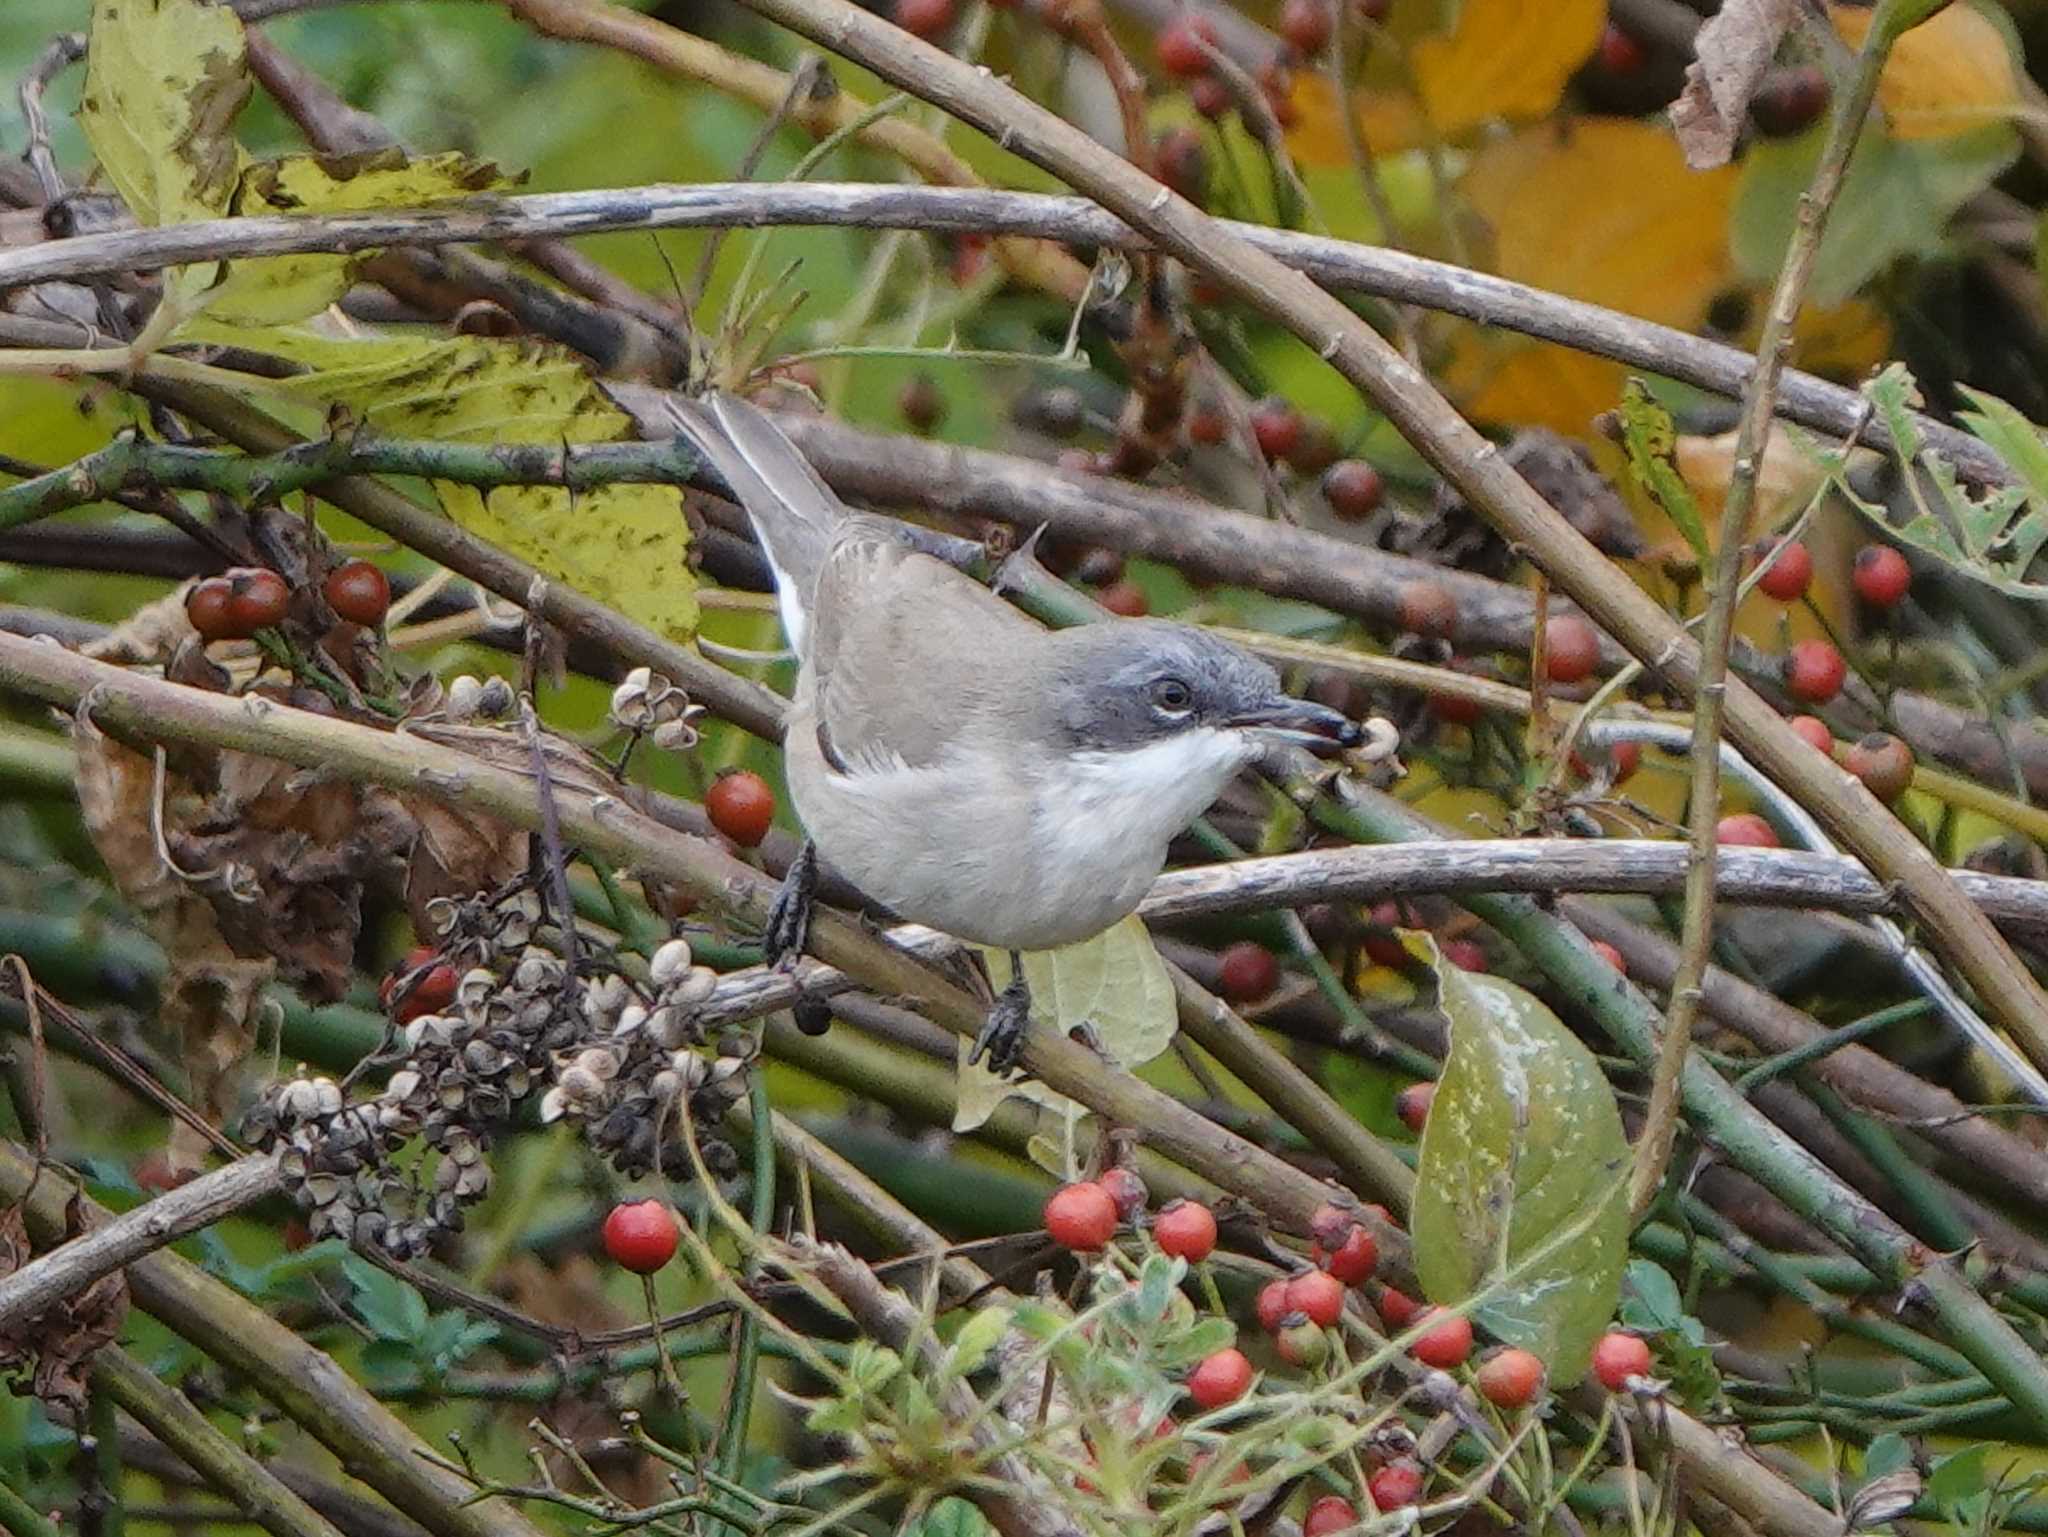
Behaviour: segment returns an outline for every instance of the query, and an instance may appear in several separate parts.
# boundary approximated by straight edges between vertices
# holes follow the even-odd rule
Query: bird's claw
[[[1019,968],[997,998],[971,1048],[968,1060],[971,1066],[986,1057],[989,1071],[1006,1078],[1019,1067],[1030,1021],[1031,1003],[1029,989]]]
[[[806,839],[791,864],[771,907],[762,938],[764,958],[769,968],[777,970],[787,970],[802,953],[808,941],[817,880],[817,858],[814,844]]]

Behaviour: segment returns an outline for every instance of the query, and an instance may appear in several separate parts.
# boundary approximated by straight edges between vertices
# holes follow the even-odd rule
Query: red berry
[[[1186,419],[1186,435],[1191,443],[1203,446],[1216,446],[1222,444],[1227,434],[1227,422],[1223,412],[1212,406],[1203,406],[1190,411]]]
[[[1482,706],[1479,701],[1465,695],[1437,693],[1429,696],[1426,703],[1429,711],[1435,718],[1448,724],[1469,726],[1478,720],[1482,712]]]
[[[1338,1495],[1328,1495],[1317,1499],[1309,1508],[1301,1527],[1302,1537],[1325,1537],[1358,1524],[1359,1518],[1357,1510],[1349,1501]]]
[[[763,841],[772,823],[776,807],[774,793],[760,775],[742,769],[720,775],[706,793],[703,804],[714,829],[740,847],[756,847]]]
[[[1910,587],[1911,573],[1909,564],[1899,551],[1889,546],[1869,545],[1858,552],[1853,565],[1852,582],[1862,600],[1874,608],[1890,608],[1903,598]]]
[[[1192,103],[1199,114],[1210,120],[1217,120],[1227,115],[1235,106],[1235,100],[1228,86],[1214,74],[1203,74],[1192,80],[1189,90]]]
[[[1242,1352],[1232,1347],[1215,1352],[1200,1362],[1189,1375],[1186,1384],[1187,1392],[1202,1409],[1214,1409],[1236,1401],[1248,1391],[1253,1379],[1253,1368]]]
[[[1799,715],[1788,722],[1794,732],[1819,752],[1832,756],[1834,741],[1831,730],[1823,720],[1813,715]]]
[[[1218,35],[1212,23],[1203,17],[1183,16],[1161,29],[1155,44],[1157,60],[1166,74],[1185,79],[1209,75],[1211,67],[1208,49],[1217,46]]]
[[[1310,1218],[1309,1233],[1317,1245],[1326,1248],[1334,1248],[1340,1245],[1358,1223],[1358,1216],[1352,1208],[1325,1201],[1315,1209]]]
[[[1218,987],[1223,996],[1233,1004],[1255,1003],[1272,995],[1280,980],[1280,966],[1273,953],[1257,941],[1243,940],[1231,944],[1221,953],[1218,976]]]
[[[212,577],[199,582],[188,591],[185,602],[187,619],[204,642],[244,637],[236,629],[229,615],[230,585],[224,577]]]
[[[1302,417],[1283,397],[1269,396],[1257,403],[1251,410],[1251,424],[1261,452],[1270,461],[1279,461],[1287,458],[1300,440],[1303,429]]]
[[[1425,1480],[1421,1465],[1415,1459],[1404,1457],[1390,1462],[1373,1472],[1368,1479],[1368,1491],[1376,1508],[1383,1512],[1415,1504],[1423,1489]]]
[[[1392,1330],[1403,1330],[1413,1321],[1421,1309],[1422,1305],[1393,1286],[1384,1286],[1377,1297],[1377,1309],[1383,1322]]]
[[[1345,1284],[1333,1275],[1323,1270],[1307,1270],[1289,1281],[1286,1297],[1290,1311],[1302,1312],[1318,1327],[1334,1326],[1342,1314],[1345,1297]]]
[[[1794,644],[1788,654],[1784,666],[1784,679],[1788,693],[1808,704],[1824,704],[1836,696],[1847,676],[1847,664],[1839,651],[1830,642],[1820,639],[1805,639]]]
[[[1566,684],[1579,682],[1592,674],[1600,661],[1600,644],[1598,632],[1583,618],[1567,614],[1551,619],[1546,626],[1546,670],[1550,681]]]
[[[1134,1170],[1121,1166],[1112,1166],[1101,1173],[1096,1182],[1111,1195],[1120,1219],[1126,1222],[1133,1221],[1144,1211],[1150,1195],[1142,1179]]]
[[[1716,827],[1716,842],[1723,845],[1774,848],[1781,846],[1776,833],[1768,821],[1756,812],[1735,813],[1718,820]]]
[[[1261,70],[1258,80],[1262,93],[1275,120],[1282,129],[1292,129],[1300,121],[1300,109],[1294,99],[1294,75],[1276,56]]]
[[[1617,786],[1630,778],[1640,765],[1642,749],[1640,743],[1629,741],[1613,743],[1608,750],[1608,759],[1613,771],[1613,781]]]
[[[1887,733],[1876,732],[1864,736],[1849,749],[1842,760],[1845,768],[1857,778],[1881,801],[1890,804],[1911,786],[1914,768],[1914,757],[1910,748],[1898,738]]]
[[[942,33],[952,26],[954,18],[953,0],[895,0],[894,19],[897,25],[915,36],[929,39]]]
[[[282,575],[266,568],[239,568],[225,574],[231,591],[226,606],[228,619],[238,637],[252,636],[257,630],[279,624],[285,617],[289,607],[290,590]]]
[[[1591,948],[1616,971],[1625,976],[1628,968],[1621,952],[1614,946],[1604,941],[1594,940],[1591,944]]]
[[[1621,1392],[1629,1378],[1648,1375],[1651,1365],[1651,1353],[1647,1343],[1637,1336],[1619,1331],[1609,1331],[1596,1343],[1592,1356],[1592,1368],[1599,1381],[1611,1391]]]
[[[357,559],[348,561],[334,568],[325,579],[323,592],[329,606],[340,619],[367,627],[381,625],[389,607],[390,591],[388,580],[379,567],[369,561]]]
[[[1297,52],[1306,57],[1312,57],[1322,51],[1333,35],[1334,21],[1329,0],[1286,0],[1279,17],[1279,30]]]
[[[173,1168],[167,1151],[159,1148],[144,1155],[134,1164],[133,1175],[136,1186],[145,1191],[160,1194],[175,1190],[194,1177],[196,1170],[179,1171]]]
[[[1417,1359],[1430,1366],[1445,1369],[1454,1368],[1468,1357],[1473,1341],[1473,1330],[1469,1319],[1461,1315],[1448,1315],[1413,1342],[1409,1349]],[[1413,1322],[1426,1325],[1436,1316],[1443,1313],[1443,1309],[1432,1307],[1424,1310]]]
[[[1497,1407],[1511,1409],[1523,1407],[1535,1397],[1542,1383],[1544,1372],[1541,1360],[1528,1350],[1507,1347],[1491,1355],[1481,1363],[1475,1374],[1475,1384],[1481,1394]]]
[[[1211,1209],[1200,1202],[1182,1199],[1170,1203],[1157,1214],[1153,1222],[1153,1238],[1163,1253],[1195,1263],[1205,1260],[1215,1247],[1218,1231],[1217,1221]]]
[[[1460,938],[1444,941],[1439,945],[1444,959],[1463,970],[1483,974],[1489,969],[1487,956],[1484,947],[1474,940]]]
[[[1271,1281],[1260,1289],[1255,1302],[1255,1311],[1262,1328],[1274,1334],[1288,1315],[1294,1311],[1287,1298],[1290,1281],[1284,1278]]]
[[[936,382],[928,375],[920,373],[914,376],[903,385],[898,398],[899,409],[906,422],[915,430],[922,433],[931,431],[945,418],[947,403]]]
[[[435,966],[422,976],[398,1008],[396,1016],[399,1023],[406,1023],[425,1015],[440,1012],[454,1001],[459,985],[458,975],[452,965],[443,964]]]
[[[1206,152],[1200,134],[1186,127],[1174,127],[1161,133],[1155,144],[1155,163],[1159,180],[1181,196],[1198,205],[1206,203],[1209,171]]]
[[[1768,596],[1778,601],[1788,603],[1795,601],[1807,591],[1813,572],[1813,562],[1807,547],[1799,540],[1786,540],[1776,546],[1775,552],[1767,552],[1763,558],[1768,561],[1756,585]]]
[[[602,1238],[607,1255],[622,1268],[644,1275],[660,1269],[674,1256],[678,1243],[679,1231],[673,1214],[665,1203],[652,1199],[616,1205],[603,1223]]]
[[[1101,606],[1113,613],[1126,618],[1144,617],[1150,610],[1144,591],[1134,582],[1124,578],[1100,589],[1096,596]]]
[[[1411,958],[1395,931],[1404,924],[1398,904],[1390,901],[1378,904],[1368,914],[1368,922],[1382,933],[1367,933],[1363,946],[1368,957],[1376,964],[1393,967],[1406,966]]]
[[[1085,1181],[1068,1184],[1055,1191],[1043,1207],[1043,1220],[1047,1232],[1054,1242],[1071,1251],[1092,1252],[1104,1248],[1114,1235],[1119,1219],[1114,1197],[1098,1183]]]
[[[1275,1349],[1284,1361],[1296,1367],[1311,1370],[1321,1365],[1329,1356],[1329,1340],[1323,1328],[1304,1318],[1297,1317],[1297,1321],[1280,1329],[1275,1336]]]
[[[1395,1110],[1398,1117],[1413,1134],[1420,1135],[1426,1122],[1437,1088],[1436,1083],[1427,1081],[1411,1085],[1399,1092],[1395,1100]]]
[[[1370,1232],[1364,1226],[1354,1226],[1336,1247],[1325,1252],[1320,1245],[1316,1251],[1317,1262],[1331,1275],[1340,1281],[1352,1285],[1359,1285],[1373,1273],[1377,1262],[1377,1245]]]
[[[1398,622],[1403,630],[1428,639],[1447,639],[1456,630],[1459,614],[1456,598],[1443,585],[1430,581],[1416,581],[1405,584],[1399,592]]]
[[[1825,75],[1817,66],[1803,65],[1773,70],[1767,76],[1750,103],[1751,116],[1761,134],[1767,137],[1782,137],[1800,133],[1817,121],[1827,108],[1831,92]]]
[[[1303,476],[1319,475],[1335,467],[1341,452],[1339,442],[1329,425],[1319,417],[1304,415],[1301,419],[1301,430],[1296,440],[1284,456],[1289,467]]]
[[[1600,69],[1607,74],[1622,77],[1633,75],[1642,69],[1646,62],[1646,51],[1635,38],[1613,23],[1608,23],[1598,45],[1597,58]]]

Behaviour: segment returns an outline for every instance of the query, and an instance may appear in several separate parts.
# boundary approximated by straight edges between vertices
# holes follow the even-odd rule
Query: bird
[[[746,514],[772,571],[780,620],[799,667],[784,736],[786,782],[805,840],[770,914],[763,945],[773,965],[789,965],[804,947],[820,858],[864,897],[898,917],[1010,955],[1010,974],[969,1054],[1005,1076],[1019,1066],[1031,1012],[1020,952],[1052,950],[1091,939],[1132,913],[1165,864],[1170,841],[1202,813],[1235,775],[1277,744],[1348,748],[1364,740],[1361,728],[1334,709],[1287,694],[1274,667],[1198,627],[1156,618],[1114,619],[1057,630],[1041,626],[966,573],[918,548],[908,525],[846,507],[769,415],[736,395],[716,390],[698,398],[669,397],[676,423]]]

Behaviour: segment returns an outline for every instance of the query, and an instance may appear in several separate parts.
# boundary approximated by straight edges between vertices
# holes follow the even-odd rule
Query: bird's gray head
[[[1332,709],[1287,695],[1274,668],[1230,643],[1192,627],[1161,620],[1130,620],[1099,623],[1059,632],[1062,655],[1047,696],[1058,728],[1077,752],[1130,752],[1198,730],[1246,732],[1260,739],[1323,747],[1356,745],[1363,738],[1360,728]]]

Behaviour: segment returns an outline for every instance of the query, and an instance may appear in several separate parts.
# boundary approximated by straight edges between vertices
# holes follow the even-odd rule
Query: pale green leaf
[[[1658,402],[1641,379],[1630,377],[1623,388],[1620,416],[1631,472],[1638,485],[1656,501],[1702,562],[1709,561],[1711,553],[1705,524],[1691,490],[1677,469],[1675,458],[1677,431],[1671,414]]]
[[[1065,1035],[1085,1026],[1093,1043],[1118,1067],[1132,1070],[1165,1051],[1177,1029],[1177,1010],[1172,982],[1142,922],[1133,915],[1088,941],[1051,951],[1024,953],[1022,966],[1032,994],[1032,1026]],[[1017,1095],[1057,1109],[1070,1109],[1072,1102],[1031,1080],[1007,1080],[965,1060],[969,1045],[963,1041],[959,1053],[959,1076],[954,1131],[970,1131],[982,1124],[1004,1098]],[[983,949],[992,984],[999,991],[1011,977],[1006,951]]]
[[[1446,964],[1427,940],[1407,941],[1435,966],[1439,1006],[1449,1022],[1449,1054],[1421,1140],[1412,1226],[1417,1274],[1429,1299],[1444,1305],[1481,1299],[1473,1316],[1498,1338],[1538,1354],[1554,1382],[1573,1382],[1586,1370],[1593,1344],[1612,1319],[1628,1249],[1627,1178],[1630,1157],[1614,1097],[1590,1052],[1533,996],[1508,982]]]
[[[2007,124],[1995,123],[1950,137],[1898,140],[1873,127],[1861,139],[1830,215],[1808,291],[1811,301],[1823,306],[1841,303],[1901,256],[1930,254],[1942,247],[1951,216],[2009,166],[2020,151],[2018,134]],[[1742,275],[1759,283],[1775,279],[1789,244],[1800,199],[1809,185],[1821,149],[1819,131],[1794,138],[1759,142],[1747,152],[1730,227],[1732,251]]]
[[[1001,1307],[985,1307],[978,1311],[962,1326],[952,1342],[941,1374],[942,1378],[964,1377],[978,1370],[1010,1324],[1011,1311]]]
[[[381,434],[486,445],[509,442],[558,444],[612,441],[633,437],[632,421],[605,398],[573,355],[545,343],[479,337],[335,339],[306,330],[219,328],[212,334],[303,364],[312,371],[275,380],[251,377],[247,387],[348,410],[362,426]],[[435,488],[445,510],[466,529],[537,567],[542,573],[677,639],[693,634],[697,613],[680,492],[663,485],[613,486],[576,494],[537,485],[489,490],[438,481]]]
[[[93,0],[86,79],[79,110],[80,124],[105,176],[141,224],[158,225],[219,216],[226,213],[245,158],[231,131],[233,120],[251,94],[242,24],[230,9],[194,0]]]
[[[254,164],[243,173],[234,206],[239,214],[330,214],[429,205],[506,185],[496,166],[455,152],[414,159],[397,147],[350,155],[302,155]],[[344,256],[314,253],[249,259],[221,265],[219,282],[203,297],[207,313],[214,319],[237,325],[282,325],[314,315],[341,297],[373,250]]]

